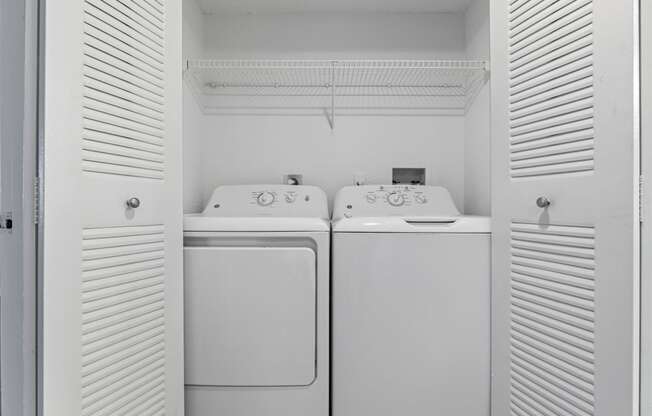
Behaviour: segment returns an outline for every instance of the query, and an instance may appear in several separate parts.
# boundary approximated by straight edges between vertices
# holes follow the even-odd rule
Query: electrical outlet
[[[354,173],[354,185],[356,186],[360,186],[365,185],[367,181],[367,177],[366,173],[362,172],[356,172],[358,173]]]
[[[285,174],[283,178],[283,183],[287,185],[303,185],[303,175],[301,174]]]

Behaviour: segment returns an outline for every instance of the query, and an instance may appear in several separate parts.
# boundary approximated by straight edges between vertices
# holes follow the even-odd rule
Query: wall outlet
[[[357,172],[359,173],[354,173],[354,185],[356,186],[360,186],[365,185],[367,181],[367,177],[366,173],[362,172]]]
[[[303,185],[303,175],[301,174],[285,174],[283,178],[283,183],[287,185]]]

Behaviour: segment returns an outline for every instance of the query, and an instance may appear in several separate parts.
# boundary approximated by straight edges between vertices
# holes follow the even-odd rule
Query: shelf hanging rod
[[[257,61],[199,61],[187,60],[186,69],[203,70],[245,70],[249,71],[258,70],[329,70],[334,66],[341,69],[350,70],[400,70],[405,69],[426,71],[430,70],[437,71],[445,70],[473,72],[479,70],[487,70],[487,63],[483,61],[372,61],[366,62],[362,61],[321,61],[310,64],[304,64],[292,61],[277,62]]]
[[[206,82],[205,86],[212,89],[225,88],[322,88],[327,89],[331,88],[332,83],[318,84],[282,84],[278,83],[270,84],[227,83],[213,82]],[[335,84],[335,88],[422,88],[442,88],[446,89],[465,88],[465,85],[459,84],[422,84],[418,85],[402,84]]]

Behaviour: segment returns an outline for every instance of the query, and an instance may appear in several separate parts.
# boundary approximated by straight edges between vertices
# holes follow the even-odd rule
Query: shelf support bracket
[[[334,130],[335,124],[335,70],[337,62],[332,60],[331,65],[331,77],[330,81],[331,93],[331,104],[330,113],[327,117],[331,130]]]

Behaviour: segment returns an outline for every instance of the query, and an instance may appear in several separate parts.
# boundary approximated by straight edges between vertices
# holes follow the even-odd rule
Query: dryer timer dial
[[[272,204],[274,202],[275,198],[273,194],[269,192],[265,191],[267,192],[262,192],[257,198],[257,203],[261,206],[268,206]]]

